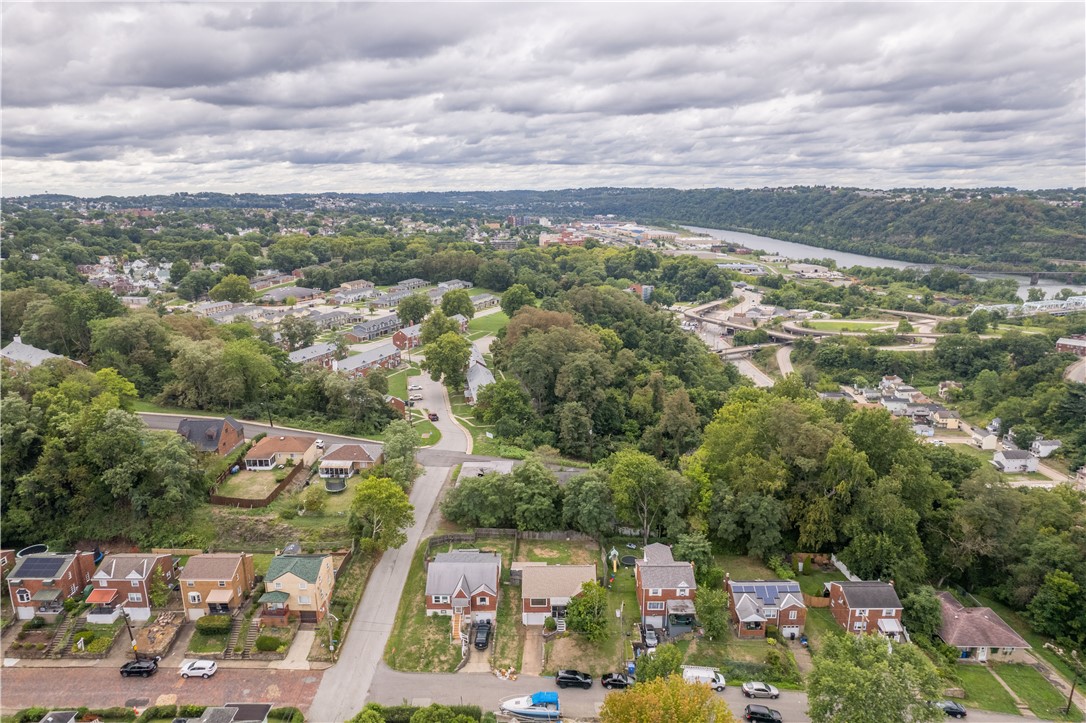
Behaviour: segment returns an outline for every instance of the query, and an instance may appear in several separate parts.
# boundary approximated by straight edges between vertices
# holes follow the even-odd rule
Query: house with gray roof
[[[654,543],[644,547],[643,558],[635,562],[636,590],[642,622],[660,627],[669,626],[674,616],[691,616],[695,615],[694,602],[697,588],[692,562],[674,560],[670,546]]]
[[[12,342],[0,350],[0,357],[12,363],[35,367],[50,359],[61,359],[66,357],[33,346],[22,342],[20,335],[15,335]]]
[[[244,426],[232,417],[221,418],[183,418],[178,424],[177,433],[183,437],[199,451],[218,454],[223,457],[244,442]]]
[[[486,366],[478,364],[470,364],[466,375],[465,400],[468,404],[473,404],[478,400],[479,392],[496,381],[492,373]]]
[[[880,634],[896,641],[905,633],[902,623],[903,607],[894,587],[891,583],[876,581],[833,581],[826,584],[830,599],[830,611],[837,623],[848,632],[856,634]]]
[[[995,453],[991,462],[1000,472],[1009,473],[1025,473],[1036,472],[1038,468],[1038,458],[1026,450],[1016,450],[1004,449]]]
[[[288,298],[294,298],[296,303],[303,303],[323,297],[323,291],[306,287],[294,286],[286,286],[269,289],[259,298],[263,301],[271,303],[285,303]]]
[[[373,369],[380,368],[392,369],[398,367],[402,361],[400,350],[390,343],[381,345],[347,357],[343,359],[333,361],[333,369],[352,377],[368,375]]]
[[[783,635],[799,637],[805,628],[806,607],[799,584],[795,581],[775,580],[735,581],[726,576],[726,584],[729,595],[729,607],[737,638],[765,638],[767,625],[775,625]]]
[[[477,311],[488,308],[491,308],[499,305],[500,300],[496,295],[487,293],[479,294],[470,297],[474,307]]]
[[[355,325],[345,336],[350,343],[362,343],[392,333],[404,326],[396,313],[392,313],[376,318],[362,321]]]
[[[454,630],[458,630],[465,623],[495,620],[501,567],[501,555],[493,552],[485,552],[475,549],[465,549],[437,554],[427,567],[427,578],[425,591],[427,616],[440,615],[452,616]]]
[[[326,368],[332,368],[336,350],[336,345],[331,343],[319,343],[293,351],[288,356],[289,361],[293,363],[314,365]]]

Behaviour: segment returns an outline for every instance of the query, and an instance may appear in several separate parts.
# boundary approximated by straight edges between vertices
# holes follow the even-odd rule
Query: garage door
[[[797,640],[800,636],[800,630],[799,626],[795,625],[789,625],[787,626],[782,626],[780,630],[783,636],[787,639],[791,639],[793,634]]]

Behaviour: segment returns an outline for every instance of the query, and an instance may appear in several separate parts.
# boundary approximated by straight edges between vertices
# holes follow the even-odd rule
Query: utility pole
[[[1071,686],[1066,705],[1062,712],[1068,716],[1073,705],[1073,698],[1077,684],[1081,680],[1086,683],[1086,666],[1080,658],[1078,650],[1072,649],[1068,652],[1062,648],[1050,643],[1045,642],[1044,647],[1052,652],[1071,669]]]
[[[269,405],[268,406],[267,390],[268,382],[262,384],[260,388],[261,388],[263,395],[263,405],[266,413],[267,413],[269,421],[269,427],[274,429],[274,424],[272,416]]]
[[[126,625],[127,631],[130,637],[132,649],[136,660],[139,660],[139,656],[137,642],[130,624],[130,619],[127,611],[122,608],[121,613]]]

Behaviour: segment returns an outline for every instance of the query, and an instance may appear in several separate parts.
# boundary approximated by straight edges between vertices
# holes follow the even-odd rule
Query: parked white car
[[[179,671],[182,678],[197,677],[208,678],[215,674],[217,670],[217,663],[212,660],[195,660],[185,662],[181,667]]]
[[[409,385],[408,388],[409,391],[415,391],[422,390],[422,386],[420,385]]]
[[[409,396],[409,401],[419,401],[423,400],[423,395],[421,394],[413,394]]]

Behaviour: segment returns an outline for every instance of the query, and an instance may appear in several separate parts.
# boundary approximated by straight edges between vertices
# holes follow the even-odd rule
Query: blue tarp
[[[549,691],[534,693],[531,698],[533,705],[558,704],[558,696],[557,692]]]

